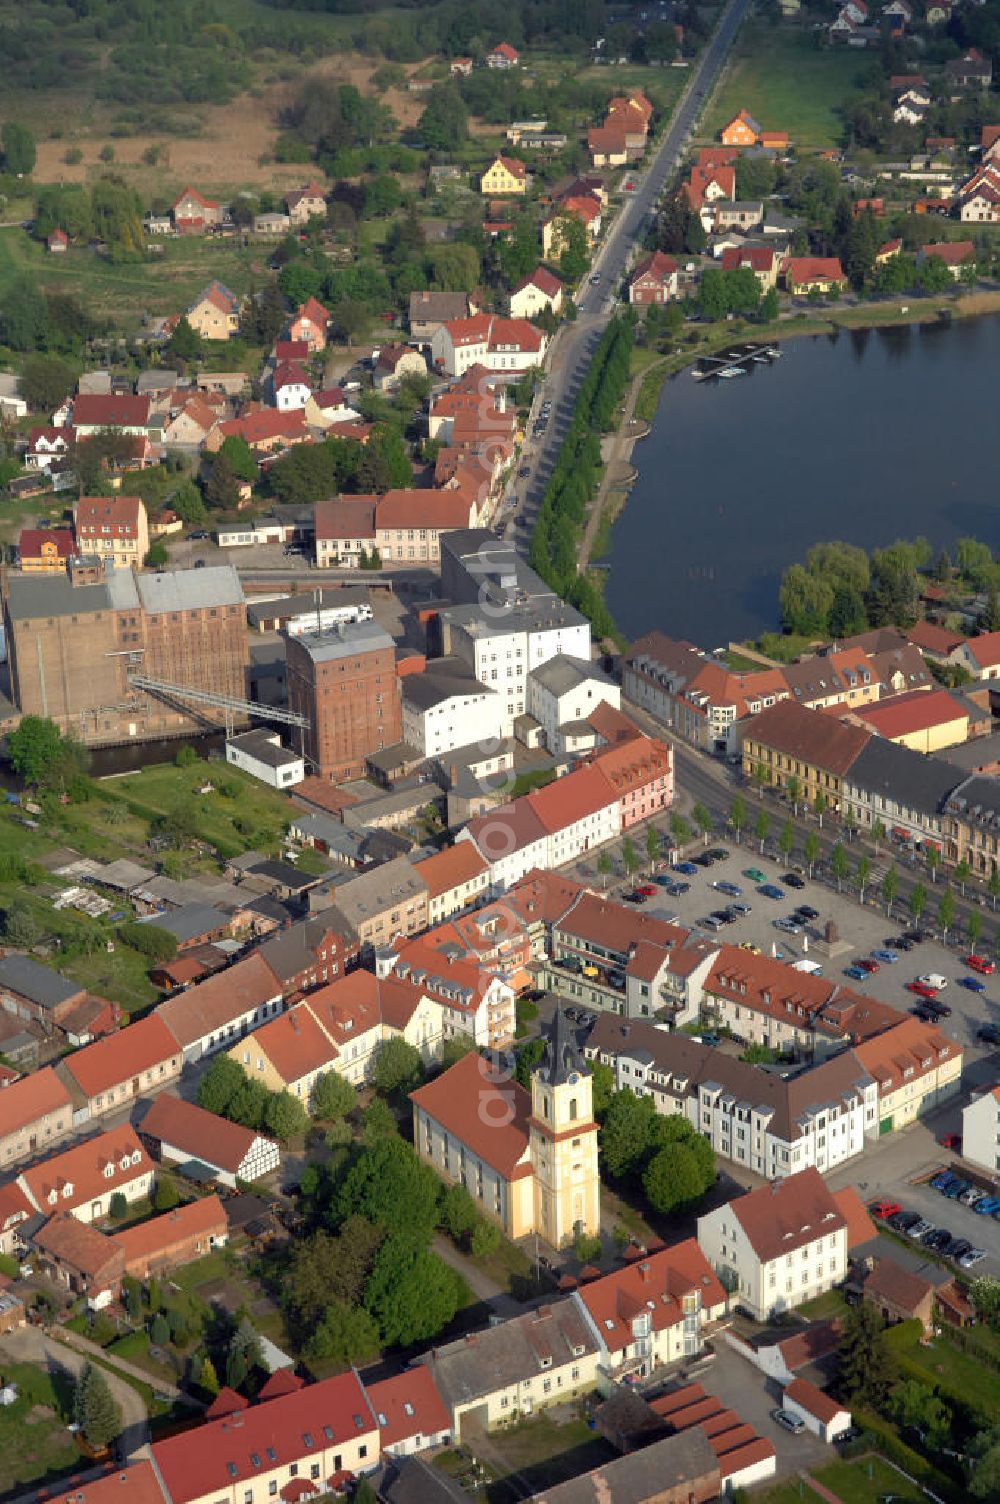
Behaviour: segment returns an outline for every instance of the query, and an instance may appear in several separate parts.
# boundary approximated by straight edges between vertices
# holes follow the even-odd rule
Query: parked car
[[[939,973],[932,973],[921,974],[917,980],[924,985],[931,988],[936,992],[944,990],[948,984],[947,979]]]
[[[881,948],[873,950],[872,955],[881,962],[891,965],[897,963],[899,958],[895,951],[887,948]]]
[[[743,870],[743,876],[755,884],[763,884],[767,882],[766,874],[756,867],[752,867]]]
[[[766,883],[758,887],[757,891],[760,895],[776,901],[782,901],[785,895],[782,889],[774,884]]]
[[[698,872],[698,868],[690,861],[683,861],[676,864],[674,870],[688,876],[696,876]]]
[[[958,985],[974,993],[981,994],[986,992],[986,984],[978,977],[968,976],[964,976],[958,979]]]
[[[859,959],[857,963],[862,970],[869,974],[877,973],[880,969],[878,961],[871,957],[865,957]]]
[[[973,1267],[986,1257],[986,1251],[975,1247],[971,1247],[967,1250],[958,1256],[958,1261],[961,1267],[967,1269]]]
[[[936,990],[925,982],[918,979],[916,979],[905,984],[906,989],[926,1000],[932,1000],[937,997]]]
[[[984,975],[992,975],[996,969],[995,964],[991,959],[974,954],[970,954],[963,957],[963,962],[969,969]]]
[[[784,917],[772,921],[773,927],[785,933],[793,935],[797,935],[801,933],[801,926],[797,924],[791,919]]]
[[[881,1199],[872,1203],[869,1208],[872,1215],[881,1220],[885,1220],[899,1213],[902,1209],[901,1204],[897,1201],[885,1199]]]
[[[919,945],[927,938],[924,932],[918,929],[912,929],[904,932],[903,937],[914,945]]]
[[[713,861],[722,861],[728,859],[731,854],[727,848],[719,847],[708,848],[705,854],[712,858]]]
[[[738,885],[732,882],[723,880],[724,881],[715,881],[712,885],[716,890],[734,898],[738,898],[742,896],[742,888]]]
[[[962,1256],[969,1252],[972,1247],[971,1241],[963,1238],[953,1238],[947,1246],[942,1250],[945,1255],[954,1260],[961,1260]]]
[[[730,905],[730,911],[740,917],[744,917],[750,914],[751,910],[751,905],[741,902]]]
[[[887,1219],[888,1225],[898,1232],[907,1232],[920,1218],[917,1212],[901,1211]]]
[[[921,1241],[928,1231],[932,1231],[932,1223],[926,1218],[921,1217],[918,1221],[911,1225],[906,1231],[906,1235],[914,1241]]]
[[[805,880],[799,875],[793,872],[785,872],[783,879],[784,883],[789,887],[796,890],[801,890],[805,888]]]
[[[980,1027],[977,1032],[977,1039],[985,1043],[994,1044],[1000,1044],[1000,1025],[989,1023]]]
[[[648,883],[636,884],[636,891],[647,897],[655,896],[656,890],[654,884]]]
[[[641,891],[637,889],[624,894],[623,899],[625,902],[637,905],[644,905],[647,901],[647,896]]]
[[[844,969],[844,975],[852,980],[863,981],[867,979],[869,974],[860,965],[852,964]]]
[[[819,919],[819,914],[816,909],[808,905],[803,904],[798,906],[795,912],[804,919],[811,922]]]
[[[956,1151],[960,1150],[962,1141],[961,1134],[956,1132],[952,1132],[943,1135],[940,1140],[942,1146],[951,1151]]]
[[[951,1235],[948,1229],[941,1228],[934,1228],[923,1238],[924,1246],[938,1252],[951,1241]]]
[[[805,1429],[805,1422],[798,1416],[789,1411],[782,1408],[777,1408],[771,1411],[771,1417],[777,1424],[793,1434],[801,1434]]]
[[[933,1189],[942,1192],[957,1178],[951,1171],[941,1171],[930,1179],[929,1184]]]

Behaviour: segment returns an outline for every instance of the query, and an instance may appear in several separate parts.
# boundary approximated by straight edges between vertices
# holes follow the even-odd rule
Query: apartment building
[[[834,811],[840,808],[842,782],[872,735],[869,730],[842,722],[818,709],[810,709],[791,700],[783,700],[753,716],[744,729],[742,744],[742,764],[744,777],[749,781],[760,778],[773,787],[787,789],[793,780],[802,801],[811,803],[821,793]]]
[[[126,1125],[106,1132],[52,1155],[20,1173],[16,1182],[37,1212],[49,1216],[58,1211],[68,1213],[85,1223],[92,1223],[108,1215],[112,1197],[121,1194],[129,1204],[150,1196],[154,1179],[154,1167],[133,1129]]]
[[[404,857],[397,857],[336,885],[331,891],[337,908],[353,929],[363,950],[371,951],[389,943],[400,936],[411,936],[425,929],[428,923],[429,897],[427,885],[414,864]],[[323,901],[322,890],[316,898],[317,904]]]
[[[70,1132],[73,1125],[73,1105],[69,1090],[51,1066],[46,1066],[12,1082],[0,1092],[0,1161],[5,1167],[14,1165],[32,1157]]]
[[[974,1095],[962,1113],[962,1158],[994,1175],[1000,1168],[1000,1087],[994,1087]]]

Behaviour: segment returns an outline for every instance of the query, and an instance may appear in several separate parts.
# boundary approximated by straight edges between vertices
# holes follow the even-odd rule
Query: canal
[[[708,649],[777,627],[780,574],[815,542],[839,538],[871,549],[902,537],[928,536],[935,550],[972,535],[1000,549],[1000,514],[990,455],[1000,371],[1000,317],[789,339],[773,365],[752,365],[742,378],[697,382],[687,370],[665,383],[651,435],[632,454],[640,476],[612,532],[605,597],[621,631],[631,639],[654,627]]]

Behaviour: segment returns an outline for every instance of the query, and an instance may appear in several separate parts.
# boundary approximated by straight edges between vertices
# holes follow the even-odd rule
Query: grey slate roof
[[[194,903],[186,905],[170,913],[155,915],[150,922],[158,928],[162,928],[175,937],[179,944],[227,926],[229,919],[223,911],[212,906]]]
[[[558,654],[531,671],[530,678],[557,697],[561,696],[579,685],[590,681],[611,686],[615,683],[598,665],[572,655]]]
[[[335,907],[323,909],[321,914],[303,921],[266,940],[259,948],[260,954],[280,981],[285,982],[316,962],[315,950],[328,930],[333,930],[352,943],[355,939],[347,923]]]
[[[532,1497],[541,1504],[615,1504],[644,1504],[652,1498],[686,1497],[691,1491],[687,1486],[695,1480],[718,1475],[719,1462],[709,1440],[701,1428],[696,1425],[675,1435],[669,1436],[584,1474],[548,1488]]]
[[[405,857],[399,857],[338,885],[336,889],[336,903],[342,914],[355,927],[374,918],[386,909],[427,892],[426,882]]]
[[[91,613],[108,609],[110,602],[107,586],[103,583],[73,587],[67,575],[26,575],[10,574],[7,585],[7,609],[13,621]]]
[[[272,739],[273,733],[255,729],[230,738],[230,744],[267,766],[278,769],[289,765],[300,760],[300,755],[293,750],[282,746],[279,739],[277,743]]]
[[[243,604],[244,598],[242,587],[236,568],[231,565],[219,565],[197,570],[176,570],[135,576],[142,606],[150,614]]]
[[[53,1007],[79,994],[83,989],[76,983],[68,981],[51,969],[38,963],[28,956],[20,953],[10,953],[0,960],[0,988],[5,987],[41,1007]]]
[[[405,700],[418,710],[427,710],[456,697],[467,697],[490,692],[488,686],[477,679],[468,664],[462,659],[452,656],[428,661],[425,671],[419,674],[407,675],[402,682],[402,691]]]
[[[868,794],[878,794],[892,799],[896,805],[929,816],[939,815],[947,798],[962,780],[963,774],[961,769],[880,737],[873,737],[863,748],[854,761],[844,779],[845,788],[855,787]]]
[[[1000,779],[978,775],[967,778],[957,786],[947,800],[947,810],[957,818],[966,820],[975,825],[994,829],[1000,826]]]
[[[1000,731],[989,735],[977,737],[967,742],[940,749],[932,754],[935,760],[946,762],[954,767],[967,773],[974,773],[994,762],[1000,762]]]
[[[428,1366],[444,1401],[450,1409],[473,1402],[498,1389],[541,1374],[544,1368],[556,1369],[598,1349],[597,1344],[576,1304],[571,1299],[562,1299],[432,1350],[415,1360]]]
[[[355,623],[338,624],[320,633],[302,633],[295,638],[315,663],[340,659],[361,651],[367,652],[379,649],[393,649],[393,638],[375,621],[363,621]]]

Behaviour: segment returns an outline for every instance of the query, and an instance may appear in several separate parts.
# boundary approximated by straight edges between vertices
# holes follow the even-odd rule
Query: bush
[[[119,1221],[127,1215],[128,1208],[128,1204],[124,1194],[120,1191],[116,1191],[111,1198],[109,1208],[109,1213],[112,1220]]]
[[[153,961],[162,962],[172,960],[177,954],[177,941],[170,932],[154,924],[129,921],[119,926],[118,935],[121,942]]]
[[[153,1198],[153,1206],[156,1211],[161,1212],[170,1211],[179,1205],[180,1197],[176,1184],[169,1174],[161,1172],[158,1178]]]
[[[73,146],[68,148],[64,154],[63,160],[66,165],[78,165],[82,160],[83,155],[81,147]]]

